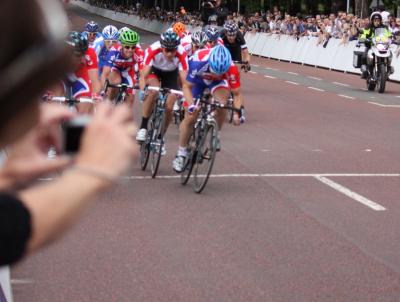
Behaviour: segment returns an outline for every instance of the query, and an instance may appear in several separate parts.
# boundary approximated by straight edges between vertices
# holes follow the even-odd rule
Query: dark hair
[[[0,131],[14,115],[29,107],[30,103],[34,102],[37,95],[62,76],[72,66],[70,53],[63,42],[51,43],[49,31],[45,24],[41,9],[36,1],[30,0],[2,0],[0,4],[0,24],[2,28],[6,28],[0,36],[0,45],[3,45],[0,55]]]

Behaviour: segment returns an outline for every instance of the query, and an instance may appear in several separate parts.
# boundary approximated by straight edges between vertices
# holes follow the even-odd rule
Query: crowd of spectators
[[[361,18],[353,14],[349,14],[343,11],[336,14],[332,13],[327,15],[321,14],[313,16],[302,16],[299,14],[294,16],[281,12],[278,7],[274,7],[271,11],[262,11],[245,15],[234,12],[228,15],[227,19],[232,20],[238,24],[243,33],[249,32],[262,32],[274,34],[281,34],[290,35],[297,39],[301,37],[317,37],[318,44],[326,45],[330,38],[341,39],[343,44],[357,39],[360,33],[369,23],[369,16]],[[164,22],[181,22],[195,26],[202,26],[201,16],[201,12],[187,12],[182,6],[175,12],[168,10],[163,10],[158,7],[147,9],[142,8],[139,2],[129,5],[117,5],[113,0],[89,0],[90,4],[104,8],[126,13],[138,15],[142,18]],[[392,33],[398,38],[400,31],[400,18],[395,18],[385,11],[383,6],[378,9],[383,12],[384,22],[389,28]]]
[[[155,20],[161,22],[169,23],[178,22],[182,22],[186,24],[190,24],[193,26],[200,26],[202,25],[200,12],[187,12],[184,7],[181,7],[175,12],[171,10],[162,10],[159,6],[153,7],[149,9],[142,7],[140,1],[133,4],[127,4],[123,5],[114,3],[116,1],[108,0],[88,0],[91,5],[119,12],[138,16],[143,19],[146,19],[151,21]]]

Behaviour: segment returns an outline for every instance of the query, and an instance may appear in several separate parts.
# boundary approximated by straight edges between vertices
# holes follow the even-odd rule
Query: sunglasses
[[[124,45],[124,49],[129,50],[134,50],[136,47],[136,45],[132,46],[126,45]]]
[[[167,53],[171,53],[176,51],[176,49],[174,48],[168,49],[170,48],[163,48],[163,51]]]

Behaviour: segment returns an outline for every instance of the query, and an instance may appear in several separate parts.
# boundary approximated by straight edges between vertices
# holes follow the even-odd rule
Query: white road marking
[[[369,98],[374,99],[376,98],[372,96]]]
[[[266,68],[266,69],[276,71],[278,71],[278,69],[267,67]]]
[[[356,98],[349,96],[340,94],[336,94],[340,97],[341,97],[349,99],[354,99]]]
[[[332,83],[340,86],[349,87],[350,85],[338,82],[334,82]]]
[[[298,73],[292,72],[288,72],[288,74],[296,75],[300,75]]]
[[[322,81],[322,79],[317,77],[309,76],[308,77],[308,78],[320,81]]]
[[[265,75],[264,76],[264,77],[272,79],[276,79],[276,77]]]
[[[330,187],[360,203],[376,211],[384,211],[387,209],[386,208],[379,204],[374,202],[374,201],[368,199],[363,196],[358,194],[359,193],[354,192],[347,188],[325,177],[321,176],[317,177],[315,177],[316,179]]]
[[[262,173],[233,173],[231,174],[213,174],[209,176],[212,178],[237,178],[241,177],[246,178],[259,178],[278,177],[287,178],[294,177],[292,178],[301,177],[363,177],[400,177],[400,173],[304,173],[282,174],[278,173],[274,174]],[[131,176],[123,176],[119,178],[122,180],[139,180],[152,179],[152,176],[144,176],[135,175]],[[157,178],[162,179],[176,179],[182,177],[179,175],[158,175]],[[43,178],[39,181],[52,181],[58,178]]]
[[[258,73],[254,71],[249,71],[249,73],[256,74]]]
[[[400,98],[400,96],[396,96],[396,98]]]
[[[265,152],[269,152],[271,150],[267,149],[263,149],[260,151]]]
[[[325,90],[314,87],[308,87],[308,88],[316,91],[325,92]]]
[[[250,64],[255,67],[259,67],[259,65],[254,64]]]
[[[34,283],[34,281],[30,279],[11,279],[10,281],[11,285],[19,285],[30,284]]]
[[[373,150],[369,149],[366,149],[363,151],[367,152],[371,152]]]
[[[299,85],[300,84],[295,82],[289,81],[284,81],[287,83],[295,85]]]
[[[310,151],[314,152],[322,152],[322,150],[320,149],[314,149]]]
[[[391,108],[400,108],[400,105],[386,105],[374,102],[367,102],[369,103],[377,106]]]

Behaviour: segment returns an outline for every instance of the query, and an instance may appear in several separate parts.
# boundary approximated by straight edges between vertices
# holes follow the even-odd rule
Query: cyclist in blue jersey
[[[87,38],[90,46],[92,46],[95,40],[102,37],[101,33],[98,31],[100,30],[99,26],[96,22],[92,21],[91,21],[87,23],[85,27],[85,31],[81,33]]]
[[[108,54],[111,48],[118,43],[119,34],[118,30],[115,26],[111,25],[105,26],[102,32],[102,39],[97,39],[94,43],[93,48],[94,48],[98,58],[98,61],[99,75],[101,75],[103,67],[106,63]]]

